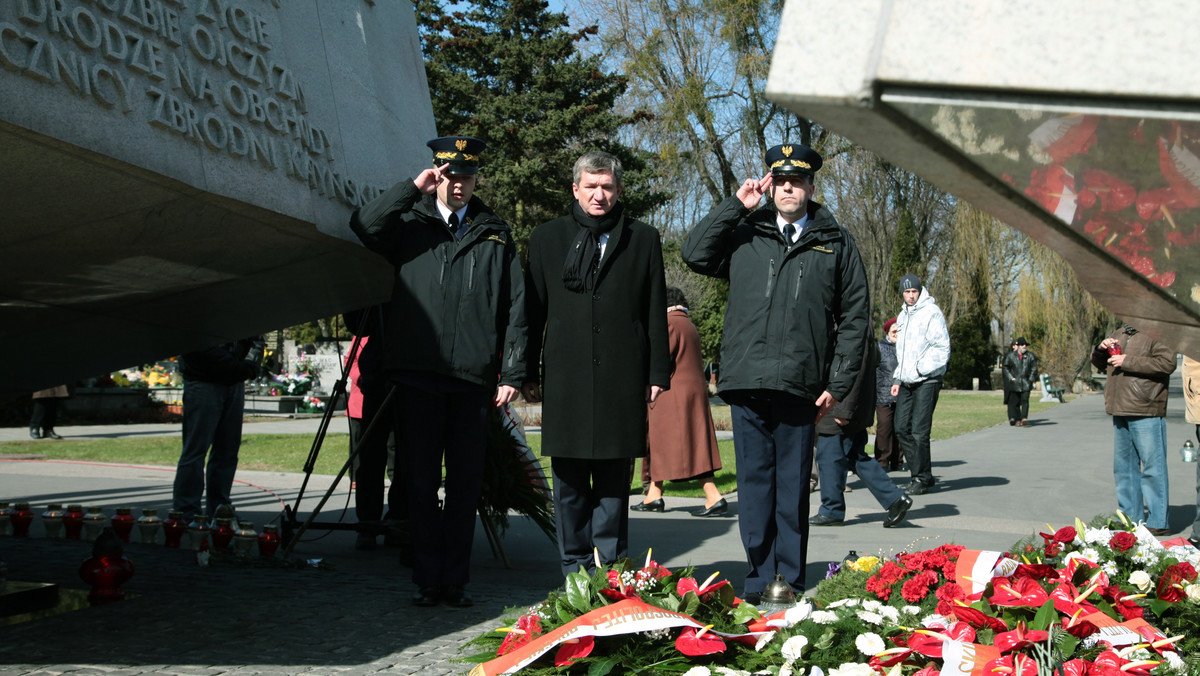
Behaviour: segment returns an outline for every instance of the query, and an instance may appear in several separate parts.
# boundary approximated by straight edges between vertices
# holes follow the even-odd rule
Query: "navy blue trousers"
[[[837,519],[844,519],[846,509],[844,492],[848,471],[852,464],[856,473],[864,482],[875,499],[885,510],[903,496],[903,492],[893,482],[878,462],[864,452],[868,434],[865,429],[849,435],[818,435],[816,445],[816,458],[820,480],[821,506],[818,511],[821,515]]]
[[[737,466],[739,529],[748,564],[743,593],[761,593],[776,575],[781,575],[798,592],[804,590],[807,555],[809,505],[807,492],[813,465],[813,448],[816,407],[813,401],[776,391],[757,390],[729,393],[723,397],[731,406]]]
[[[628,501],[632,462],[630,458],[601,460],[559,457],[552,457],[551,462],[553,477],[553,493],[559,550],[564,577],[581,569],[588,573],[595,568],[593,547],[604,566],[628,557]]]

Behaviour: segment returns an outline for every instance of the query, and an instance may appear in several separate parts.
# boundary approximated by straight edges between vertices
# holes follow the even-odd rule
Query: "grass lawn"
[[[174,466],[179,456],[180,442],[179,437],[152,437],[131,439],[67,440],[50,443],[32,440],[0,443],[0,454],[38,454],[50,459],[65,459],[123,464]],[[942,393],[934,415],[933,439],[946,439],[976,430],[1008,422],[1001,393],[964,394]],[[314,439],[308,435],[247,434],[243,436],[238,465],[243,469],[285,472],[302,472]],[[349,443],[347,434],[327,434],[313,473],[336,475],[346,460]],[[719,491],[726,494],[736,489],[736,466],[732,440],[720,440],[719,447],[723,468],[715,475]],[[665,495],[699,497],[703,495],[696,481],[666,483]],[[729,429],[729,406],[713,406],[714,421],[718,429]],[[1030,416],[1058,404],[1037,402],[1040,395],[1034,393],[1030,403]],[[540,455],[541,435],[530,435],[529,442],[532,449]],[[640,464],[631,487],[640,492]],[[250,428],[255,423],[247,422],[245,427]],[[867,446],[868,455],[874,448]]]

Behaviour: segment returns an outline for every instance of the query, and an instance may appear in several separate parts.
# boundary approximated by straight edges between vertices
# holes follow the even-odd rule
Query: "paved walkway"
[[[293,567],[237,563],[221,559],[205,569],[197,566],[191,552],[135,542],[126,548],[138,571],[125,590],[135,597],[114,605],[77,611],[4,628],[0,649],[0,674],[233,674],[462,674],[467,666],[448,662],[468,639],[498,625],[506,607],[531,605],[560,583],[554,545],[521,518],[514,518],[504,542],[511,569],[492,556],[481,533],[477,534],[471,589],[477,604],[471,609],[416,609],[409,604],[409,571],[398,565],[395,550],[354,551],[351,532],[312,530],[296,548]],[[846,526],[812,530],[808,574],[810,586],[823,576],[829,562],[842,559],[848,552],[891,554],[908,547],[927,548],[948,540],[974,548],[1004,548],[1050,524],[1056,527],[1116,509],[1111,474],[1112,434],[1101,396],[1089,395],[1038,414],[1027,428],[994,427],[932,445],[938,489],[917,499],[906,523],[892,530],[881,529],[883,514],[861,482],[851,481]],[[158,507],[163,514],[169,504],[173,468],[120,466],[67,462],[0,460],[0,500],[29,500],[39,512],[48,502],[80,502],[86,505]],[[745,568],[735,518],[700,520],[687,514],[701,499],[667,498],[669,512],[631,516],[631,547],[638,559],[652,546],[655,559],[669,567],[693,564],[704,577],[716,570],[739,583]],[[44,539],[36,522],[32,539],[0,538],[0,552],[12,580],[54,581],[67,588],[83,589],[75,570],[90,553],[86,543]],[[238,472],[235,501],[241,515],[259,525],[278,518],[283,504],[293,504],[305,477],[289,473]],[[1168,415],[1172,529],[1186,535],[1194,515],[1195,466],[1180,463],[1177,450],[1194,429],[1184,422],[1177,377]],[[152,425],[61,429],[68,436],[128,436],[179,432]],[[331,477],[312,477],[298,512],[306,518],[329,484]],[[352,501],[345,481],[320,516],[335,520]],[[307,434],[314,420],[247,424],[247,432],[276,431],[259,425],[278,425]],[[21,438],[26,430],[0,430],[0,439]],[[307,565],[317,558],[332,569]]]

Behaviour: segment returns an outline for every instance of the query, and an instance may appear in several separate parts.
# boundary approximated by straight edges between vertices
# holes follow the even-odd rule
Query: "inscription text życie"
[[[325,129],[309,120],[305,90],[296,73],[272,53],[278,29],[266,12],[277,12],[278,3],[250,0],[0,0],[0,68],[49,85],[58,85],[68,92],[123,115],[142,115],[149,125],[206,148],[286,175],[305,184],[315,193],[357,208],[379,194],[382,189],[350,179],[336,170],[330,138]]]

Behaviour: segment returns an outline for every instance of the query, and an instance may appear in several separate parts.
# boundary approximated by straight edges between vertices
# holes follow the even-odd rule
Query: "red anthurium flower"
[[[1197,572],[1188,562],[1182,562],[1167,567],[1160,577],[1157,589],[1158,598],[1175,604],[1187,596],[1183,590],[1184,582],[1190,582],[1196,580]]]
[[[1046,641],[1049,635],[1047,631],[1027,630],[1024,622],[1018,622],[1016,628],[1010,631],[998,633],[994,636],[994,646],[1003,653],[1021,649],[1040,642]]]
[[[913,653],[912,649],[900,648],[892,648],[871,657],[868,664],[878,672],[882,673],[884,669],[903,662],[909,658]]]
[[[1120,531],[1113,535],[1109,542],[1109,546],[1114,549],[1122,552],[1127,551],[1133,547],[1137,542],[1136,536],[1131,533],[1124,531]]]
[[[1088,672],[1088,664],[1085,660],[1079,659],[1074,659],[1062,664],[1062,668],[1065,676],[1085,676]]]
[[[1098,631],[1098,627],[1090,621],[1080,619],[1081,615],[1077,613],[1071,617],[1062,619],[1062,628],[1076,638],[1084,638]]]
[[[526,614],[520,617],[512,628],[507,629],[508,633],[497,650],[497,655],[503,655],[528,643],[541,634],[540,618],[536,615]]]
[[[594,647],[594,636],[583,636],[577,639],[571,639],[563,642],[559,647],[555,657],[555,665],[560,667],[569,665],[573,661],[580,658],[587,657],[592,651]]]
[[[935,663],[930,663],[921,669],[913,674],[913,676],[937,676],[940,674],[940,670]]]
[[[1038,676],[1038,668],[1035,660],[1023,654],[1018,653],[1013,655],[1006,655],[988,662],[984,669],[985,673],[1005,674],[1013,676]]]
[[[948,637],[941,633],[929,630],[919,629],[907,638],[907,646],[914,651],[928,657],[941,658],[943,650],[943,643]]]
[[[953,640],[961,642],[970,643],[975,641],[976,635],[975,629],[965,622],[954,622],[945,634]]]
[[[951,611],[952,615],[974,627],[983,628],[990,628],[997,632],[1001,632],[1007,630],[1007,626],[1004,621],[996,617],[989,616],[977,609],[966,605],[958,601]]]
[[[1130,184],[1102,171],[1091,169],[1083,170],[1082,177],[1086,190],[1080,195],[1082,203],[1084,194],[1090,194],[1094,196],[1088,200],[1099,199],[1102,211],[1120,211],[1132,205],[1137,195],[1136,189]]]
[[[693,578],[682,578],[677,581],[676,591],[680,597],[690,591],[695,593],[703,600],[707,600],[706,596],[722,587],[731,585],[728,580],[722,580],[714,583],[713,580],[719,573],[715,573],[707,579],[703,585],[698,584]]]
[[[991,605],[1010,607],[1040,607],[1047,601],[1049,597],[1044,588],[1031,577],[1015,577],[1009,580],[999,580],[993,585],[994,593],[990,600]]]
[[[694,627],[685,627],[680,634],[675,643],[677,650],[686,655],[693,657],[708,655],[723,652],[726,648],[726,644],[722,638],[708,631],[712,627],[710,626],[697,631]]]
[[[637,599],[639,598],[634,587],[625,585],[622,581],[618,572],[609,569],[607,575],[609,584],[609,588],[599,590],[600,594],[615,602],[628,599]]]

